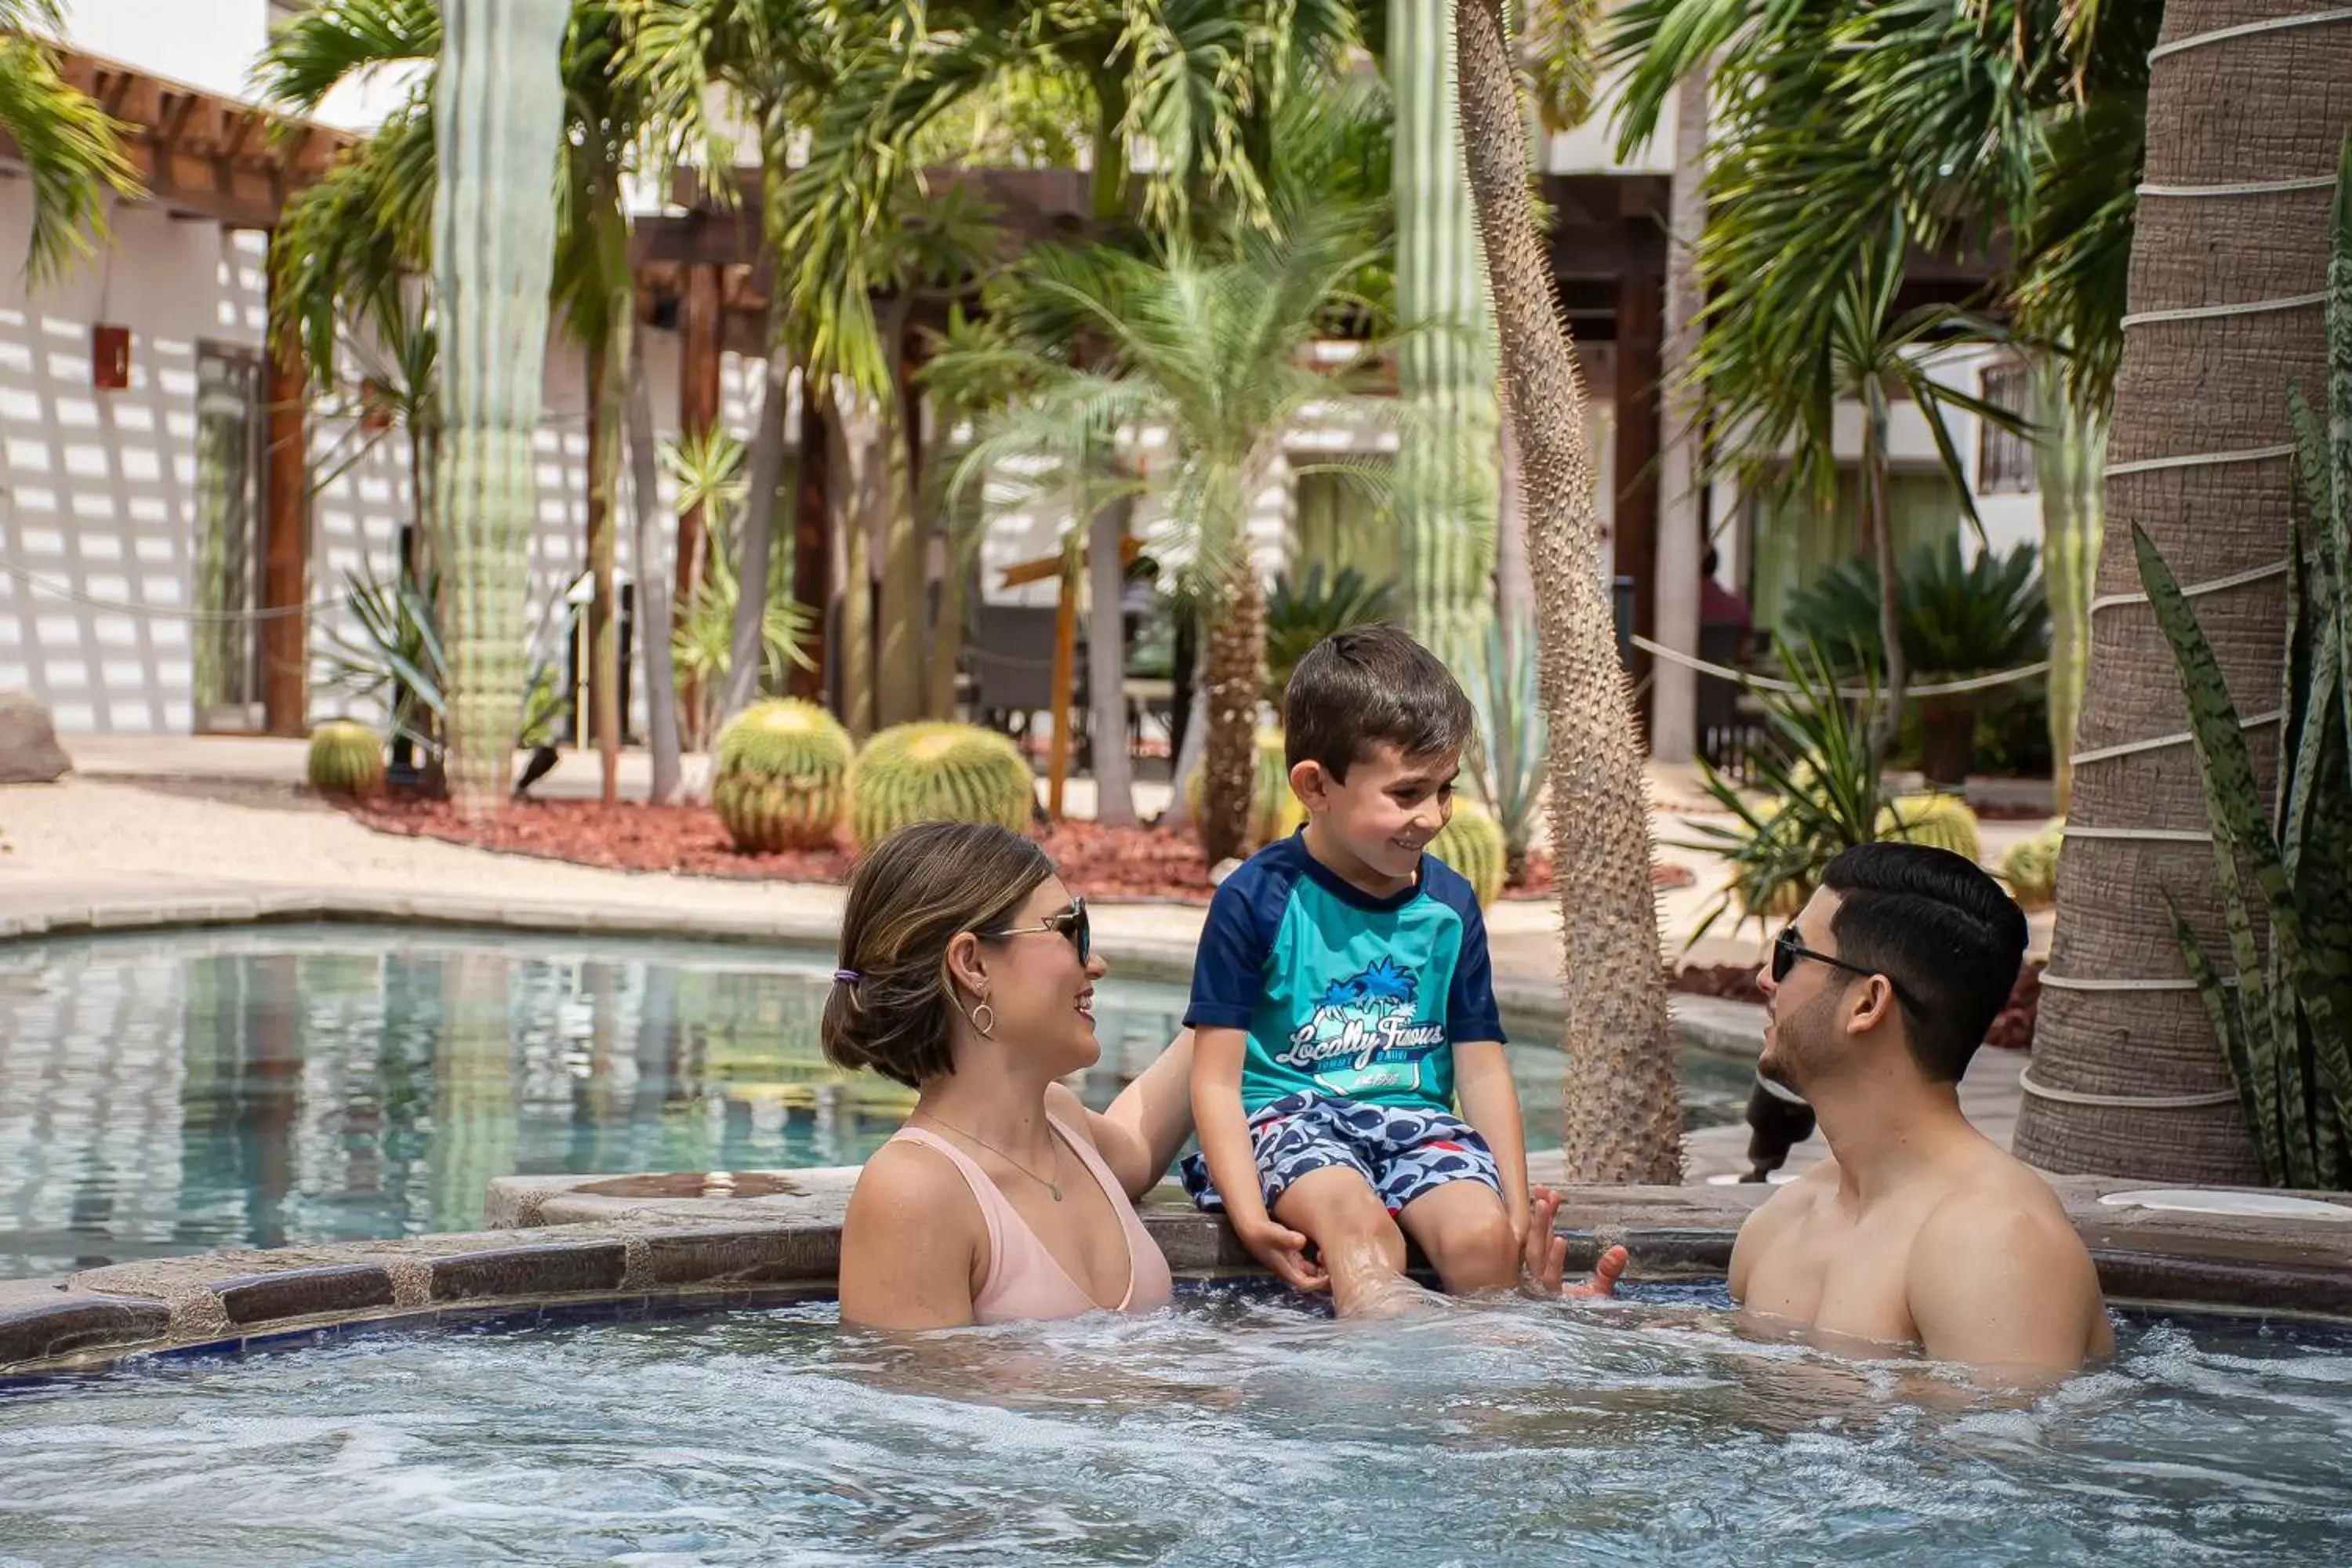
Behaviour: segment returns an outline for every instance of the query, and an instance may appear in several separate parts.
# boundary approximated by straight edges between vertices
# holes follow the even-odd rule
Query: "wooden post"
[[[1661,440],[1663,352],[1663,278],[1630,271],[1617,281],[1613,458],[1616,490],[1612,533],[1613,573],[1633,580],[1633,633],[1647,637],[1654,637],[1658,511],[1657,460]],[[1648,668],[1649,658],[1636,650],[1632,673],[1637,684]],[[1645,694],[1639,705],[1646,723],[1649,703]]]
[[[814,396],[804,379],[802,395],[792,542],[793,552],[793,596],[812,616],[810,651],[817,668],[806,670],[794,664],[787,673],[788,694],[822,704],[826,690],[827,610],[832,592],[828,517],[829,455],[825,401]]]
[[[265,376],[267,447],[262,490],[264,515],[264,566],[261,600],[263,609],[289,609],[305,605],[309,597],[310,514],[306,381],[298,351],[278,341],[274,314]],[[264,728],[270,735],[298,737],[307,732],[308,616],[279,615],[262,622]]]
[[[1063,817],[1065,787],[1069,770],[1075,674],[1075,647],[1078,581],[1075,557],[1066,557],[1060,567],[1051,689],[1055,704],[1049,769],[1047,815],[1057,822]]]

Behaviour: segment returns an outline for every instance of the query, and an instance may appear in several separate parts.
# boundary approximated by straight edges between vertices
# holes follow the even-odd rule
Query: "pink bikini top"
[[[1063,1319],[1105,1310],[1067,1271],[982,1169],[953,1144],[920,1128],[906,1127],[892,1141],[905,1140],[940,1152],[951,1162],[971,1191],[985,1223],[991,1250],[988,1274],[972,1304],[977,1323]],[[1127,1195],[1090,1142],[1076,1134],[1049,1113],[1048,1121],[1106,1194],[1120,1219],[1130,1258],[1129,1289],[1116,1310],[1146,1313],[1169,1304],[1173,1293],[1166,1258],[1143,1226]]]

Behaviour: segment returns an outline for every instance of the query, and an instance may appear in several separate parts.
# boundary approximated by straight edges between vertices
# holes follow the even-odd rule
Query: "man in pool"
[[[2110,1352],[2114,1342],[2094,1264],[2053,1190],[2032,1171],[1979,1133],[1960,1112],[1957,1084],[2014,984],[2028,939],[2024,913],[1979,867],[1950,851],[1877,843],[1847,851],[1827,867],[1820,889],[1778,940],[1760,982],[1769,1002],[1759,1071],[1801,1094],[1814,1109],[1832,1157],[1775,1193],[1742,1226],[1731,1258],[1729,1291],[1748,1316],[1857,1348],[1916,1344],[1932,1359],[1970,1364],[2005,1379],[2064,1374]],[[1529,1247],[1530,1268],[1556,1279],[1564,1246]],[[1540,1194],[1531,1234],[1548,1237],[1556,1200]]]

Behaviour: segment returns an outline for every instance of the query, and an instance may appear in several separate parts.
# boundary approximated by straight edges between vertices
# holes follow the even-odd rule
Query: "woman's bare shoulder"
[[[849,1201],[848,1222],[854,1226],[862,1219],[887,1224],[892,1217],[916,1219],[929,1226],[944,1218],[967,1217],[978,1222],[978,1206],[961,1171],[946,1155],[907,1139],[893,1139],[866,1159]]]

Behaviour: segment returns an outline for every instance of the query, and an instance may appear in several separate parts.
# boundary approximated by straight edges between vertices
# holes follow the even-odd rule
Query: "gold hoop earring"
[[[968,1016],[976,1031],[984,1037],[992,1037],[996,1018],[992,1007],[984,1000],[975,1005]]]

